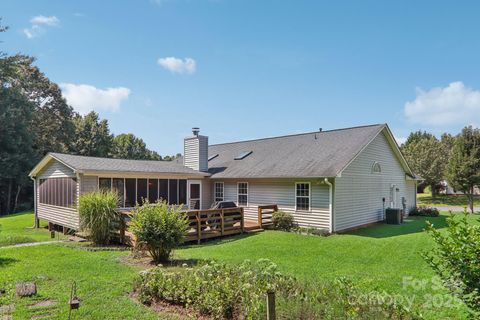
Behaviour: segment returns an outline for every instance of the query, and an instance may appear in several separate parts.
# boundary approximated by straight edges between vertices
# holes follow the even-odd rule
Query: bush
[[[280,230],[286,231],[290,231],[294,226],[294,220],[292,215],[283,211],[277,211],[272,214],[272,220],[274,228]]]
[[[433,207],[424,206],[420,206],[418,207],[414,207],[410,209],[409,214],[411,216],[419,216],[434,217],[438,217],[439,215],[439,210]]]
[[[89,233],[89,237],[93,243],[100,245],[107,245],[110,240],[112,232],[118,230],[119,216],[117,210],[119,201],[118,196],[115,192],[101,190],[99,191],[86,193],[80,196],[79,203],[79,211],[81,228]]]
[[[426,252],[423,255],[427,262],[435,271],[442,280],[445,286],[456,296],[462,299],[474,312],[476,317],[480,317],[480,225],[472,224],[467,220],[468,212],[465,210],[463,217],[459,219],[452,214],[447,220],[447,228],[446,232],[441,232],[437,229],[429,222],[427,222],[427,231],[432,237],[435,242],[436,246],[431,252]]]
[[[265,295],[269,291],[275,291],[277,314],[278,319],[344,319],[348,318],[375,319],[411,319],[409,313],[400,305],[380,306],[365,304],[355,299],[360,296],[355,286],[347,280],[341,278],[332,283],[317,282],[306,284],[299,282],[294,278],[281,273],[275,264],[265,258],[254,262],[247,260],[239,265],[230,265],[212,262],[193,268],[187,267],[173,272],[161,267],[142,273],[136,284],[136,289],[142,302],[148,304],[155,301],[161,301],[192,308],[201,314],[210,316],[215,319],[266,319]]]
[[[171,207],[165,202],[159,202],[152,204],[147,202],[143,205],[134,207],[130,230],[136,237],[138,244],[145,246],[156,263],[168,261],[173,249],[177,248],[184,240],[189,225],[187,216],[177,207]]]

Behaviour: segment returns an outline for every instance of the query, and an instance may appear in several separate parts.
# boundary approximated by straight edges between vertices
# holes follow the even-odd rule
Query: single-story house
[[[58,225],[73,229],[79,229],[79,216],[77,210],[77,199],[84,193],[102,188],[117,190],[122,208],[128,208],[148,198],[150,202],[162,199],[173,205],[183,204],[189,209],[208,209],[215,201],[233,201],[244,208],[245,218],[256,220],[258,206],[276,204],[280,210],[292,213],[295,220],[300,226],[322,228],[335,232],[353,228],[383,220],[385,207],[403,208],[408,215],[408,209],[416,205],[416,179],[404,158],[387,124],[377,124],[333,130],[329,130],[237,142],[209,145],[207,136],[200,135],[198,128],[194,128],[192,136],[184,139],[184,157],[175,161],[154,161],[101,158],[55,153],[48,153],[29,174],[35,185],[35,210],[37,217]]]

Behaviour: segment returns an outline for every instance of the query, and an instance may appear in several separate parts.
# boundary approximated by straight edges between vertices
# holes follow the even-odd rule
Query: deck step
[[[245,233],[253,233],[262,232],[265,230],[261,228],[251,228],[249,229],[244,229],[245,231]]]

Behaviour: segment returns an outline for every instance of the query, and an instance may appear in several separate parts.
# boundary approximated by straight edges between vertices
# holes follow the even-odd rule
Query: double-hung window
[[[216,202],[225,200],[224,199],[224,183],[222,182],[215,182],[214,185],[214,201]]]
[[[246,182],[239,182],[237,186],[237,191],[238,197],[237,201],[239,206],[247,206],[248,204],[248,183]]]
[[[310,187],[311,187],[309,182],[298,182],[300,183],[295,183],[296,193],[296,210],[309,211],[310,209],[310,198],[311,194]]]

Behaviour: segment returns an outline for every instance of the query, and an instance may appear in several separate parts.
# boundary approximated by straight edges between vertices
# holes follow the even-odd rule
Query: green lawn
[[[437,195],[435,199],[432,198],[431,193],[418,193],[417,196],[417,205],[434,206],[444,206],[446,207],[451,206],[460,207],[464,207],[468,206],[468,201],[465,195]],[[474,200],[474,206],[480,206],[480,196],[476,196]]]
[[[58,232],[55,239],[51,239],[50,232],[46,229],[47,223],[41,220],[41,228],[37,229],[33,229],[32,227],[34,223],[34,217],[31,212],[27,212],[1,217],[0,218],[0,247],[10,245],[21,243],[25,243],[56,240],[66,238]]]
[[[198,245],[186,246],[175,252],[176,259],[215,259],[231,263],[237,263],[247,259],[267,258],[278,264],[280,269],[305,281],[329,281],[341,276],[351,278],[365,293],[374,290],[397,294],[414,299],[414,308],[421,311],[427,319],[465,319],[465,308],[433,307],[429,305],[429,295],[436,294],[442,299],[450,297],[443,290],[435,291],[430,282],[434,274],[420,256],[421,252],[429,249],[433,244],[430,238],[422,231],[428,218],[438,227],[444,227],[446,215],[435,218],[411,217],[402,225],[377,225],[347,234],[334,235],[329,237],[307,236],[275,231],[270,231],[227,238]],[[7,288],[7,296],[0,296],[0,305],[15,304],[13,319],[28,319],[35,315],[47,315],[47,319],[65,319],[68,312],[67,302],[72,281],[78,281],[78,295],[82,298],[82,305],[78,314],[78,319],[156,319],[156,315],[147,308],[132,302],[128,295],[132,288],[133,281],[139,269],[125,264],[120,260],[128,256],[129,252],[94,252],[82,250],[75,244],[51,244],[20,248],[0,248],[0,288]],[[24,228],[31,224],[32,214],[0,218],[0,224],[4,226],[0,233],[23,235],[27,234],[38,241],[48,239],[48,235],[44,237]],[[15,282],[35,280],[40,292],[35,298],[16,298],[14,292]],[[51,298],[59,303],[54,306],[35,309],[28,308],[33,302]],[[416,288],[402,283],[405,276],[409,282],[413,279],[424,284]],[[477,223],[478,216],[471,216],[472,223]],[[162,314],[160,318],[173,318]],[[16,228],[16,232],[8,228]]]
[[[353,280],[366,291],[377,290],[414,296],[416,306],[422,309],[428,318],[448,317],[455,318],[464,318],[460,310],[419,307],[429,300],[431,294],[442,294],[446,292],[433,290],[431,281],[433,272],[419,254],[434,245],[430,238],[423,231],[426,218],[410,217],[402,226],[381,224],[347,234],[335,235],[328,237],[305,236],[276,231],[268,231],[258,234],[210,242],[200,246],[194,245],[176,252],[179,257],[193,259],[216,259],[233,263],[238,263],[246,259],[268,258],[278,264],[281,270],[306,281],[328,281],[340,276],[345,276]],[[426,286],[417,290],[408,285],[403,287],[403,277],[413,277],[414,279],[427,282]],[[436,218],[428,218],[438,227],[444,227],[446,223],[446,214]],[[471,217],[472,222],[476,221],[477,217]]]

